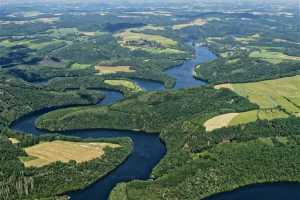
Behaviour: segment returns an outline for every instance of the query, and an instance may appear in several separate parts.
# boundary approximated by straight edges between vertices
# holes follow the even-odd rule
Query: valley
[[[106,4],[92,2],[67,4],[49,1],[49,7],[37,2],[26,5],[8,3],[0,8],[0,200],[21,199],[128,200],[140,199],[151,200],[161,199],[216,200],[222,199],[293,200],[298,199],[300,175],[299,170],[300,135],[299,98],[300,46],[296,4],[275,2],[271,5],[267,2],[245,2],[238,4],[231,2],[188,2],[183,5],[179,2],[117,3],[113,1]]]

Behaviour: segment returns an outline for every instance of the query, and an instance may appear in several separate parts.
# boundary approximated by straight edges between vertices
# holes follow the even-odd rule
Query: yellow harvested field
[[[120,145],[108,143],[96,143],[74,142],[55,140],[57,141],[47,142],[41,143],[24,149],[28,156],[37,159],[27,159],[29,160],[24,159],[23,162],[26,167],[40,167],[59,161],[67,163],[72,160],[74,160],[79,163],[89,161],[98,158],[105,154],[104,149],[106,147],[116,148],[120,147]]]
[[[15,138],[8,138],[11,142],[13,144],[17,144],[21,142]]]
[[[133,69],[131,69],[131,66],[95,66],[95,69],[98,74],[112,74],[116,73],[121,72],[131,73],[137,71]]]
[[[200,19],[197,19],[189,23],[181,24],[174,25],[172,28],[175,30],[179,30],[187,27],[194,26],[202,26],[206,24],[207,22],[207,20],[199,18]]]
[[[60,20],[60,18],[58,17],[51,17],[49,18],[38,18],[31,21],[34,22],[38,22],[51,24]]]
[[[204,126],[208,132],[213,131],[213,130],[229,126],[231,121],[237,116],[240,114],[238,113],[226,113],[228,114],[223,114],[212,118],[208,120],[204,123]]]
[[[80,32],[80,34],[82,34],[84,36],[88,36],[93,37],[91,36],[96,36],[96,32]]]
[[[139,86],[133,82],[128,80],[106,80],[103,82],[109,85],[116,86],[122,86],[127,88],[134,92],[139,92],[144,90]]]
[[[215,85],[214,88],[217,89],[226,88],[232,90],[234,90],[232,86],[232,84],[226,83],[227,84],[223,84]]]

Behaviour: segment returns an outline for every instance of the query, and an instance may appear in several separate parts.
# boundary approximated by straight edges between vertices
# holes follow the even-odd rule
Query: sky
[[[43,2],[41,3],[52,2],[59,3],[63,2],[70,3],[77,2],[81,2],[88,3],[86,2],[109,3],[126,3],[124,2],[137,3],[139,4],[144,3],[149,3],[154,2],[156,3],[161,2],[166,3],[170,2],[175,3],[201,2],[205,2],[206,1],[211,2],[211,0],[210,1],[206,0],[83,0],[85,1],[79,0],[0,0],[0,6],[5,4],[14,3],[30,3]],[[271,3],[273,2],[290,3],[299,3],[300,5],[300,0],[215,0],[213,1],[218,1],[223,3],[230,2],[234,3],[235,2],[263,2],[263,1]]]

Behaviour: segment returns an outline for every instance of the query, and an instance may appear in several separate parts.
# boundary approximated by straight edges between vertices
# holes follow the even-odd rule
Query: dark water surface
[[[145,79],[129,78],[132,80],[140,86],[143,90],[148,91],[161,91],[165,89],[164,85],[161,83],[157,81],[145,80]]]
[[[300,183],[291,183],[285,182],[287,183],[270,183],[253,185],[242,187],[233,191],[229,192],[220,193],[204,199],[202,200],[300,200]]]
[[[192,74],[193,74],[194,68],[197,64],[205,63],[213,60],[217,57],[212,52],[207,49],[209,48],[198,46],[196,45],[194,48],[195,54],[193,59],[187,61],[181,65],[166,70],[166,73],[171,76],[176,78],[176,82],[175,89],[187,88],[192,87],[198,86],[206,84],[206,82],[199,80],[195,79]]]
[[[165,146],[157,134],[146,134],[141,132],[96,129],[98,130],[91,130],[69,131],[68,135],[84,138],[102,138],[125,137],[130,137],[133,142],[133,151],[126,161],[107,175],[85,189],[80,191],[72,192],[68,194],[72,200],[106,200],[113,188],[119,183],[137,179],[146,180],[150,178],[152,170],[165,154],[166,150]],[[205,200],[282,200],[300,200],[299,194],[300,190],[299,184],[281,183],[283,184],[269,184],[245,187],[239,189],[232,192],[218,194],[208,198]],[[187,61],[181,65],[177,66],[166,71],[167,74],[177,78],[175,89],[192,87],[206,84],[205,82],[194,79],[192,75],[194,66],[197,64],[208,62],[217,57],[206,48],[195,45],[195,57]],[[46,134],[47,132],[39,130],[35,128],[35,120],[45,113],[56,109],[51,108],[38,111],[21,118],[14,122],[11,126],[14,130],[37,135]],[[111,104],[124,98],[120,92],[108,90],[103,90],[107,98],[99,102],[98,106]],[[161,83],[139,79],[134,79],[142,88],[148,91],[159,91],[165,89]]]

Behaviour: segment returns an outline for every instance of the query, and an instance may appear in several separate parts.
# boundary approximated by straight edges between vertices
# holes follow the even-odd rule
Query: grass
[[[19,158],[23,163],[28,162],[39,158],[32,156],[20,156]]]
[[[11,142],[13,144],[17,144],[21,142],[17,139],[15,138],[8,138]]]
[[[57,38],[63,37],[69,35],[78,35],[79,33],[78,29],[76,28],[60,28],[56,29],[50,29],[45,33],[47,33],[52,36],[55,37],[59,37]]]
[[[286,118],[290,116],[286,113],[280,110],[276,109],[267,109],[265,110],[260,110],[258,111],[258,115],[259,119],[266,120],[270,120],[280,118]]]
[[[257,104],[261,109],[275,108],[279,106],[285,110],[289,113],[294,114],[300,112],[300,108],[296,106],[299,102],[300,94],[300,75],[291,77],[283,78],[272,80],[263,81],[252,83],[230,84],[233,90],[240,95],[246,97],[252,102]],[[292,101],[296,99],[296,103]]]
[[[238,94],[249,99],[253,103],[257,104],[260,109],[246,112],[240,114],[235,116],[229,123],[229,125],[233,125],[244,124],[255,121],[259,119],[264,120],[270,120],[280,118],[286,118],[292,115],[300,117],[300,75],[295,76],[271,80],[262,81],[251,83],[224,84],[216,85],[215,88],[217,89],[226,88],[232,90]],[[216,118],[220,116],[214,117]]]
[[[146,15],[161,16],[171,16],[173,15],[169,12],[165,11],[142,11],[138,12],[126,12],[129,14],[142,15]]]
[[[174,30],[178,30],[192,26],[202,26],[206,24],[208,22],[204,19],[198,18],[200,19],[197,19],[189,23],[179,24],[175,25],[172,27]]]
[[[39,50],[44,48],[50,45],[63,43],[65,42],[61,40],[57,40],[56,39],[49,41],[45,42],[41,42],[37,43],[33,40],[17,40],[19,41],[4,40],[0,42],[0,45],[2,45],[9,48],[17,45],[23,45],[27,46],[32,49]]]
[[[242,43],[249,44],[247,43],[256,41],[261,37],[260,34],[256,34],[252,35],[244,37],[235,37],[235,40]]]
[[[258,111],[257,110],[253,110],[253,111],[244,112],[240,113],[233,118],[228,124],[230,126],[241,124],[244,124],[256,121],[258,119],[257,116]]]
[[[84,64],[74,63],[73,65],[72,63],[71,69],[78,70],[82,69],[86,69],[92,66],[89,64]]]
[[[160,30],[164,30],[166,29],[162,26],[151,25],[147,25],[142,27],[136,28],[131,28],[126,30],[129,31],[139,31],[152,30],[156,30],[154,31]]]
[[[248,55],[252,58],[258,58],[271,63],[273,64],[277,64],[281,63],[285,61],[300,61],[300,57],[292,56],[287,55],[281,52],[277,52],[264,49],[259,50],[261,51],[255,51],[249,54],[251,55]]]
[[[116,86],[122,86],[126,88],[127,88],[133,92],[139,92],[144,90],[139,86],[133,82],[128,80],[105,80],[104,83],[109,85]]]
[[[180,50],[168,48],[163,49],[161,48],[138,48],[141,50],[154,54],[178,54],[185,53],[185,52]]]
[[[204,123],[204,126],[208,132],[213,130],[221,128],[226,127],[229,125],[233,118],[235,118],[240,113],[229,113],[225,114],[219,115],[208,120]]]
[[[38,11],[29,11],[25,12],[20,13],[25,17],[35,17],[41,15],[42,13]]]
[[[48,18],[38,18],[30,21],[34,23],[40,22],[43,23],[53,24],[53,23],[58,21],[61,19],[58,17],[50,17]]]
[[[126,44],[129,42],[135,41],[137,42],[145,40],[146,41],[159,43],[161,45],[166,48],[169,48],[176,47],[177,43],[177,42],[171,39],[158,35],[152,35],[148,34],[131,32],[130,30],[126,30],[126,31],[116,34],[115,36],[121,39],[121,43],[123,46],[127,46]]]
[[[68,161],[74,160],[79,163],[89,161],[94,159],[99,158],[106,152],[103,150],[107,147],[116,148],[121,146],[116,144],[104,143],[96,143],[74,142],[55,140],[57,141],[47,142],[42,143],[23,149],[30,156],[26,158],[22,157],[21,160],[26,167],[41,167],[59,161],[67,163]]]
[[[204,127],[205,127],[207,132],[213,131],[213,130],[225,127],[237,125],[251,123],[249,122],[254,122],[259,119],[264,120],[270,120],[278,118],[287,118],[289,115],[282,111],[278,109],[262,109],[260,110],[255,110],[239,113],[230,113],[219,115],[208,120],[204,123]]]
[[[87,36],[91,37],[96,36],[96,32],[80,32],[83,36]]]
[[[98,74],[112,74],[120,72],[124,72],[129,73],[134,72],[137,70],[131,69],[131,66],[95,66],[95,69]]]

